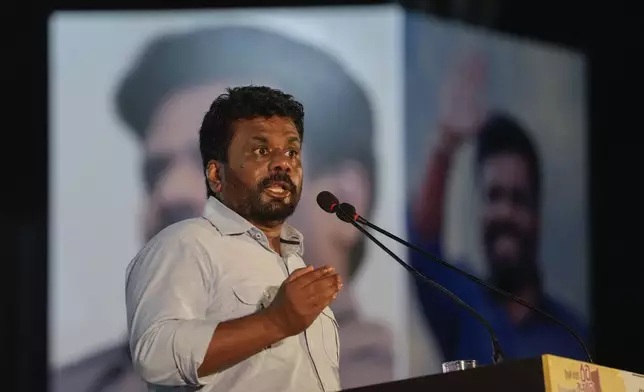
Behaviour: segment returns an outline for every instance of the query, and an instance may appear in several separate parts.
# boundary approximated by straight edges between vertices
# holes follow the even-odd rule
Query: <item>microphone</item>
[[[516,296],[497,287],[483,280],[460,269],[425,250],[406,241],[381,228],[359,215],[351,204],[338,202],[333,206],[331,211],[325,209],[325,211],[337,214],[338,218],[344,221],[351,219],[355,222],[362,224],[413,250],[450,269],[455,271],[482,286],[516,302],[536,312],[567,330],[578,342],[584,351],[589,363],[594,363],[588,349],[582,339],[572,328],[548,313]],[[345,214],[341,217],[339,211],[346,211],[350,214]],[[329,196],[324,196],[321,201],[326,202]],[[335,198],[330,192],[330,197]]]
[[[351,224],[412,274],[419,278],[424,282],[437,289],[447,296],[456,303],[470,312],[487,330],[491,340],[492,346],[492,359],[495,364],[503,362],[504,358],[498,339],[493,329],[487,320],[471,306],[462,300],[448,289],[427,277],[406,263],[399,257],[367,231],[357,223],[360,217],[353,206],[347,203],[340,204],[338,199],[331,193],[327,191],[318,193],[317,200],[318,205],[325,211],[329,213],[334,213],[342,220]]]

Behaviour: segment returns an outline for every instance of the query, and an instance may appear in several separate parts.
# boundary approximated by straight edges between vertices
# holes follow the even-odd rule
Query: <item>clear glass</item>
[[[455,361],[444,362],[442,365],[442,369],[443,373],[445,373],[462,370],[471,369],[476,367],[476,360],[457,360]]]

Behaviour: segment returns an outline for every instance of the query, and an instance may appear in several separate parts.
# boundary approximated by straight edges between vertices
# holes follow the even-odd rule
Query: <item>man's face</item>
[[[302,187],[301,139],[293,122],[288,118],[277,116],[259,117],[235,121],[233,125],[233,135],[228,151],[228,162],[224,164],[210,165],[208,169],[208,176],[212,185],[221,184],[220,197],[223,203],[243,217],[255,224],[272,225],[282,222],[294,212],[299,200]]]
[[[493,280],[504,289],[512,292],[523,287],[533,279],[536,265],[538,222],[536,194],[531,182],[527,163],[520,155],[513,153],[500,153],[486,159],[481,169],[481,183],[483,194],[482,217],[482,232],[487,261]]]

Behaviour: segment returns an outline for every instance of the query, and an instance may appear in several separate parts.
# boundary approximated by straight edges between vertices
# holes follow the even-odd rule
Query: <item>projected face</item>
[[[504,289],[512,292],[525,285],[534,273],[537,245],[538,217],[536,207],[535,193],[531,185],[527,163],[520,155],[512,153],[501,153],[490,157],[484,161],[481,171],[481,182],[483,194],[482,214],[483,238],[488,265],[493,279]]]
[[[204,177],[199,147],[198,132],[204,115],[207,111],[213,99],[224,92],[225,86],[198,87],[197,88],[178,92],[171,95],[157,111],[153,119],[144,144],[145,178],[147,197],[144,213],[144,229],[147,240],[167,226],[181,220],[201,215],[206,199]]]

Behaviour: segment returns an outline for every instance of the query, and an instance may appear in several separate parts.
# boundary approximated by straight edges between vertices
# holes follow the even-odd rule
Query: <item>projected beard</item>
[[[300,198],[301,184],[299,188],[294,184],[289,175],[285,172],[280,171],[275,173],[260,180],[254,187],[250,187],[245,184],[235,172],[225,165],[224,170],[226,184],[230,189],[225,200],[225,204],[247,220],[253,222],[260,222],[264,223],[277,222],[283,222],[293,214]],[[277,199],[269,196],[263,191],[276,182],[282,183],[285,191],[290,192],[290,195],[283,199]],[[234,199],[230,196],[234,193]]]
[[[184,202],[176,202],[172,203],[165,203],[160,208],[158,214],[155,218],[155,225],[146,233],[148,241],[166,227],[183,220],[199,216],[203,210],[203,206],[197,206]]]
[[[484,243],[488,264],[491,282],[501,289],[514,294],[520,294],[521,290],[530,285],[534,284],[538,285],[540,280],[539,272],[536,263],[536,238],[521,229],[510,221],[493,221],[484,228]],[[497,251],[497,243],[502,240],[513,240],[517,245],[518,252],[512,256],[502,254]]]

